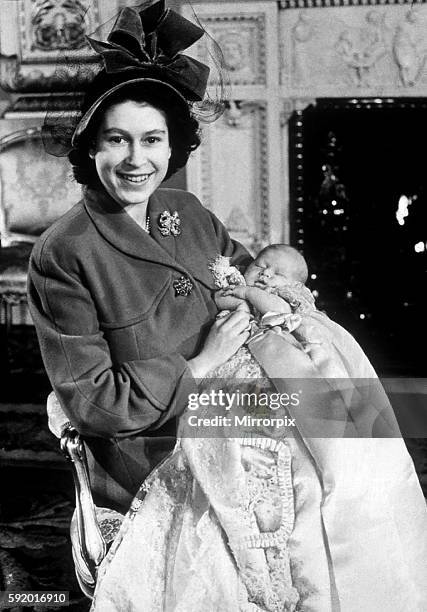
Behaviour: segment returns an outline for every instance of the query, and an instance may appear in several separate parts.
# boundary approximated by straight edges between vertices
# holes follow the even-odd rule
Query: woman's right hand
[[[237,350],[242,346],[249,336],[249,312],[245,309],[239,308],[231,313],[216,320],[211,327],[201,352],[195,357],[187,362],[195,378],[202,378],[210,371],[220,366],[236,353]]]

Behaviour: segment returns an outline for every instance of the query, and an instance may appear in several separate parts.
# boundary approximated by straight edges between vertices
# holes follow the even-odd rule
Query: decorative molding
[[[289,99],[285,99],[281,101],[280,122],[280,127],[282,128],[286,126],[293,113],[295,109],[293,100]]]
[[[40,64],[22,64],[17,57],[5,57],[0,56],[0,87],[6,91],[14,93],[42,93],[46,92],[51,93],[55,92],[80,91],[84,90],[85,86],[91,81],[99,66],[98,61],[84,63],[84,70],[76,66],[61,66],[53,64],[42,65]]]
[[[183,4],[182,11],[187,18],[194,20],[194,13],[220,48],[224,57],[226,89],[225,94],[230,100],[222,118],[205,130],[206,134],[201,149],[187,167],[188,186],[201,196],[202,202],[213,210],[223,221],[233,235],[251,250],[256,250],[272,240],[281,241],[284,233],[284,198],[281,143],[279,124],[279,101],[278,4],[270,0],[236,1],[231,0]],[[201,41],[194,48],[194,58],[209,63],[209,52],[205,42]],[[213,62],[211,79],[213,94],[218,88],[219,82],[217,65]],[[210,56],[221,57],[214,45]]]
[[[270,233],[268,144],[267,133],[267,104],[263,101],[232,101],[224,115],[216,123],[205,128],[200,149],[191,159],[189,167],[189,186],[201,199],[204,205],[221,218],[232,235],[253,251],[268,242]],[[239,171],[229,163],[231,159],[238,160]]]
[[[44,119],[48,108],[51,113],[56,112],[62,117],[68,112],[72,114],[80,109],[81,97],[75,93],[69,94],[57,95],[53,96],[33,95],[23,96],[15,99],[10,106],[6,107],[4,118],[8,119],[14,117],[21,118],[25,115],[31,117],[35,117],[37,113]]]
[[[320,8],[354,7],[361,6],[379,6],[402,5],[418,5],[426,3],[426,0],[280,0],[279,3],[280,9],[297,9]]]
[[[207,29],[221,50],[223,63],[232,85],[266,85],[266,30],[265,15],[259,12],[255,13],[241,13],[217,15],[205,14],[200,16],[201,22]],[[212,56],[216,58],[216,50],[207,48],[203,43],[197,43],[196,48],[196,58],[212,66]],[[210,84],[218,84],[218,71],[213,69]]]
[[[307,107],[311,105],[314,106],[317,104],[317,100],[314,98],[305,97],[303,98],[295,98],[293,99],[294,109],[297,111],[304,111]]]
[[[19,17],[21,52],[21,60],[25,62],[47,62],[51,61],[57,62],[59,53],[66,52],[69,57],[75,55],[80,56],[83,49],[91,55],[89,46],[84,35],[91,33],[100,26],[98,0],[58,0],[53,3],[49,0],[19,0]]]
[[[318,100],[314,98],[294,98],[292,99],[286,98],[281,100],[280,125],[282,128],[286,126],[295,111],[303,111],[309,106],[316,106]]]
[[[427,6],[423,3],[409,7],[402,2],[386,6],[379,4],[374,7],[367,5],[331,7],[281,11],[281,81],[285,97],[376,96],[380,97],[401,96],[427,96],[427,44],[425,38],[427,26]]]
[[[290,149],[290,156],[294,163],[294,173],[290,177],[290,181],[291,201],[294,200],[294,209],[293,213],[294,227],[291,236],[292,244],[293,242],[302,253],[304,249],[304,233],[303,224],[304,202],[303,170],[304,164],[304,139],[303,126],[304,128],[303,117],[305,108],[296,109],[291,122]]]
[[[244,120],[249,112],[256,111],[260,108],[260,101],[237,101],[231,100],[226,103],[226,108],[224,112],[223,117],[228,126],[238,129],[244,127]]]
[[[232,100],[230,100],[227,104],[224,112],[223,117],[226,122],[228,126],[238,128],[242,126],[243,119],[244,115],[240,104]]]
[[[259,131],[260,153],[260,210],[261,224],[260,233],[254,238],[253,247],[255,251],[269,242],[270,232],[269,190],[269,171],[268,148],[267,112],[266,104],[260,103],[259,108],[260,118]]]
[[[8,3],[10,10],[0,10],[0,86],[9,92],[31,93],[61,91],[77,91],[93,76],[91,72],[98,64],[96,56],[84,38],[86,34],[97,32],[102,36],[106,34],[104,24],[111,24],[112,17],[116,15],[120,4],[131,4],[131,2],[121,3],[117,0],[18,0]]]
[[[363,97],[361,98],[324,98],[316,101],[316,105],[322,108],[335,110],[352,109],[354,108],[362,110],[380,110],[386,108],[427,109],[427,99],[415,99],[411,97],[387,98],[373,98]]]

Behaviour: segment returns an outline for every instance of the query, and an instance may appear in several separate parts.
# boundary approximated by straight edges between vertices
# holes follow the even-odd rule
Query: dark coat
[[[197,354],[217,311],[212,295],[215,288],[208,264],[219,253],[232,257],[234,264],[246,265],[251,258],[242,246],[232,241],[222,223],[191,194],[178,190],[160,189],[150,198],[148,211],[152,224],[151,236],[144,232],[128,214],[103,191],[86,190],[84,199],[44,233],[33,249],[29,272],[29,302],[47,372],[56,395],[72,423],[88,442],[92,485],[97,503],[125,510],[143,480],[151,470],[174,446],[175,418],[185,409],[188,393],[198,391],[186,361]],[[161,236],[157,221],[163,210],[180,213],[182,233],[178,236]],[[173,283],[184,276],[194,284],[190,295],[177,295]]]

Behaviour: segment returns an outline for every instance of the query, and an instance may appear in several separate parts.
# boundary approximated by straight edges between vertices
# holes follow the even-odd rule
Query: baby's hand
[[[247,287],[243,285],[235,285],[237,286],[227,288],[223,290],[223,294],[226,296],[233,296],[242,300],[246,299],[246,297]]]

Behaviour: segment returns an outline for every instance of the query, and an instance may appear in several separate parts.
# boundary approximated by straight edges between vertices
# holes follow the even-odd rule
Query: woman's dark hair
[[[183,112],[182,103],[177,102],[176,96],[171,89],[170,95],[165,87],[158,88],[152,87],[137,88],[135,87],[123,88],[110,95],[98,108],[91,119],[87,128],[79,138],[77,146],[70,151],[68,157],[73,169],[73,173],[77,182],[84,185],[93,186],[100,184],[94,160],[89,157],[89,150],[93,148],[97,133],[104,114],[112,105],[126,101],[143,102],[151,105],[159,110],[164,112],[168,129],[171,152],[168,169],[165,180],[171,176],[179,169],[185,166],[189,156],[200,144],[200,134],[198,121],[188,113]]]

